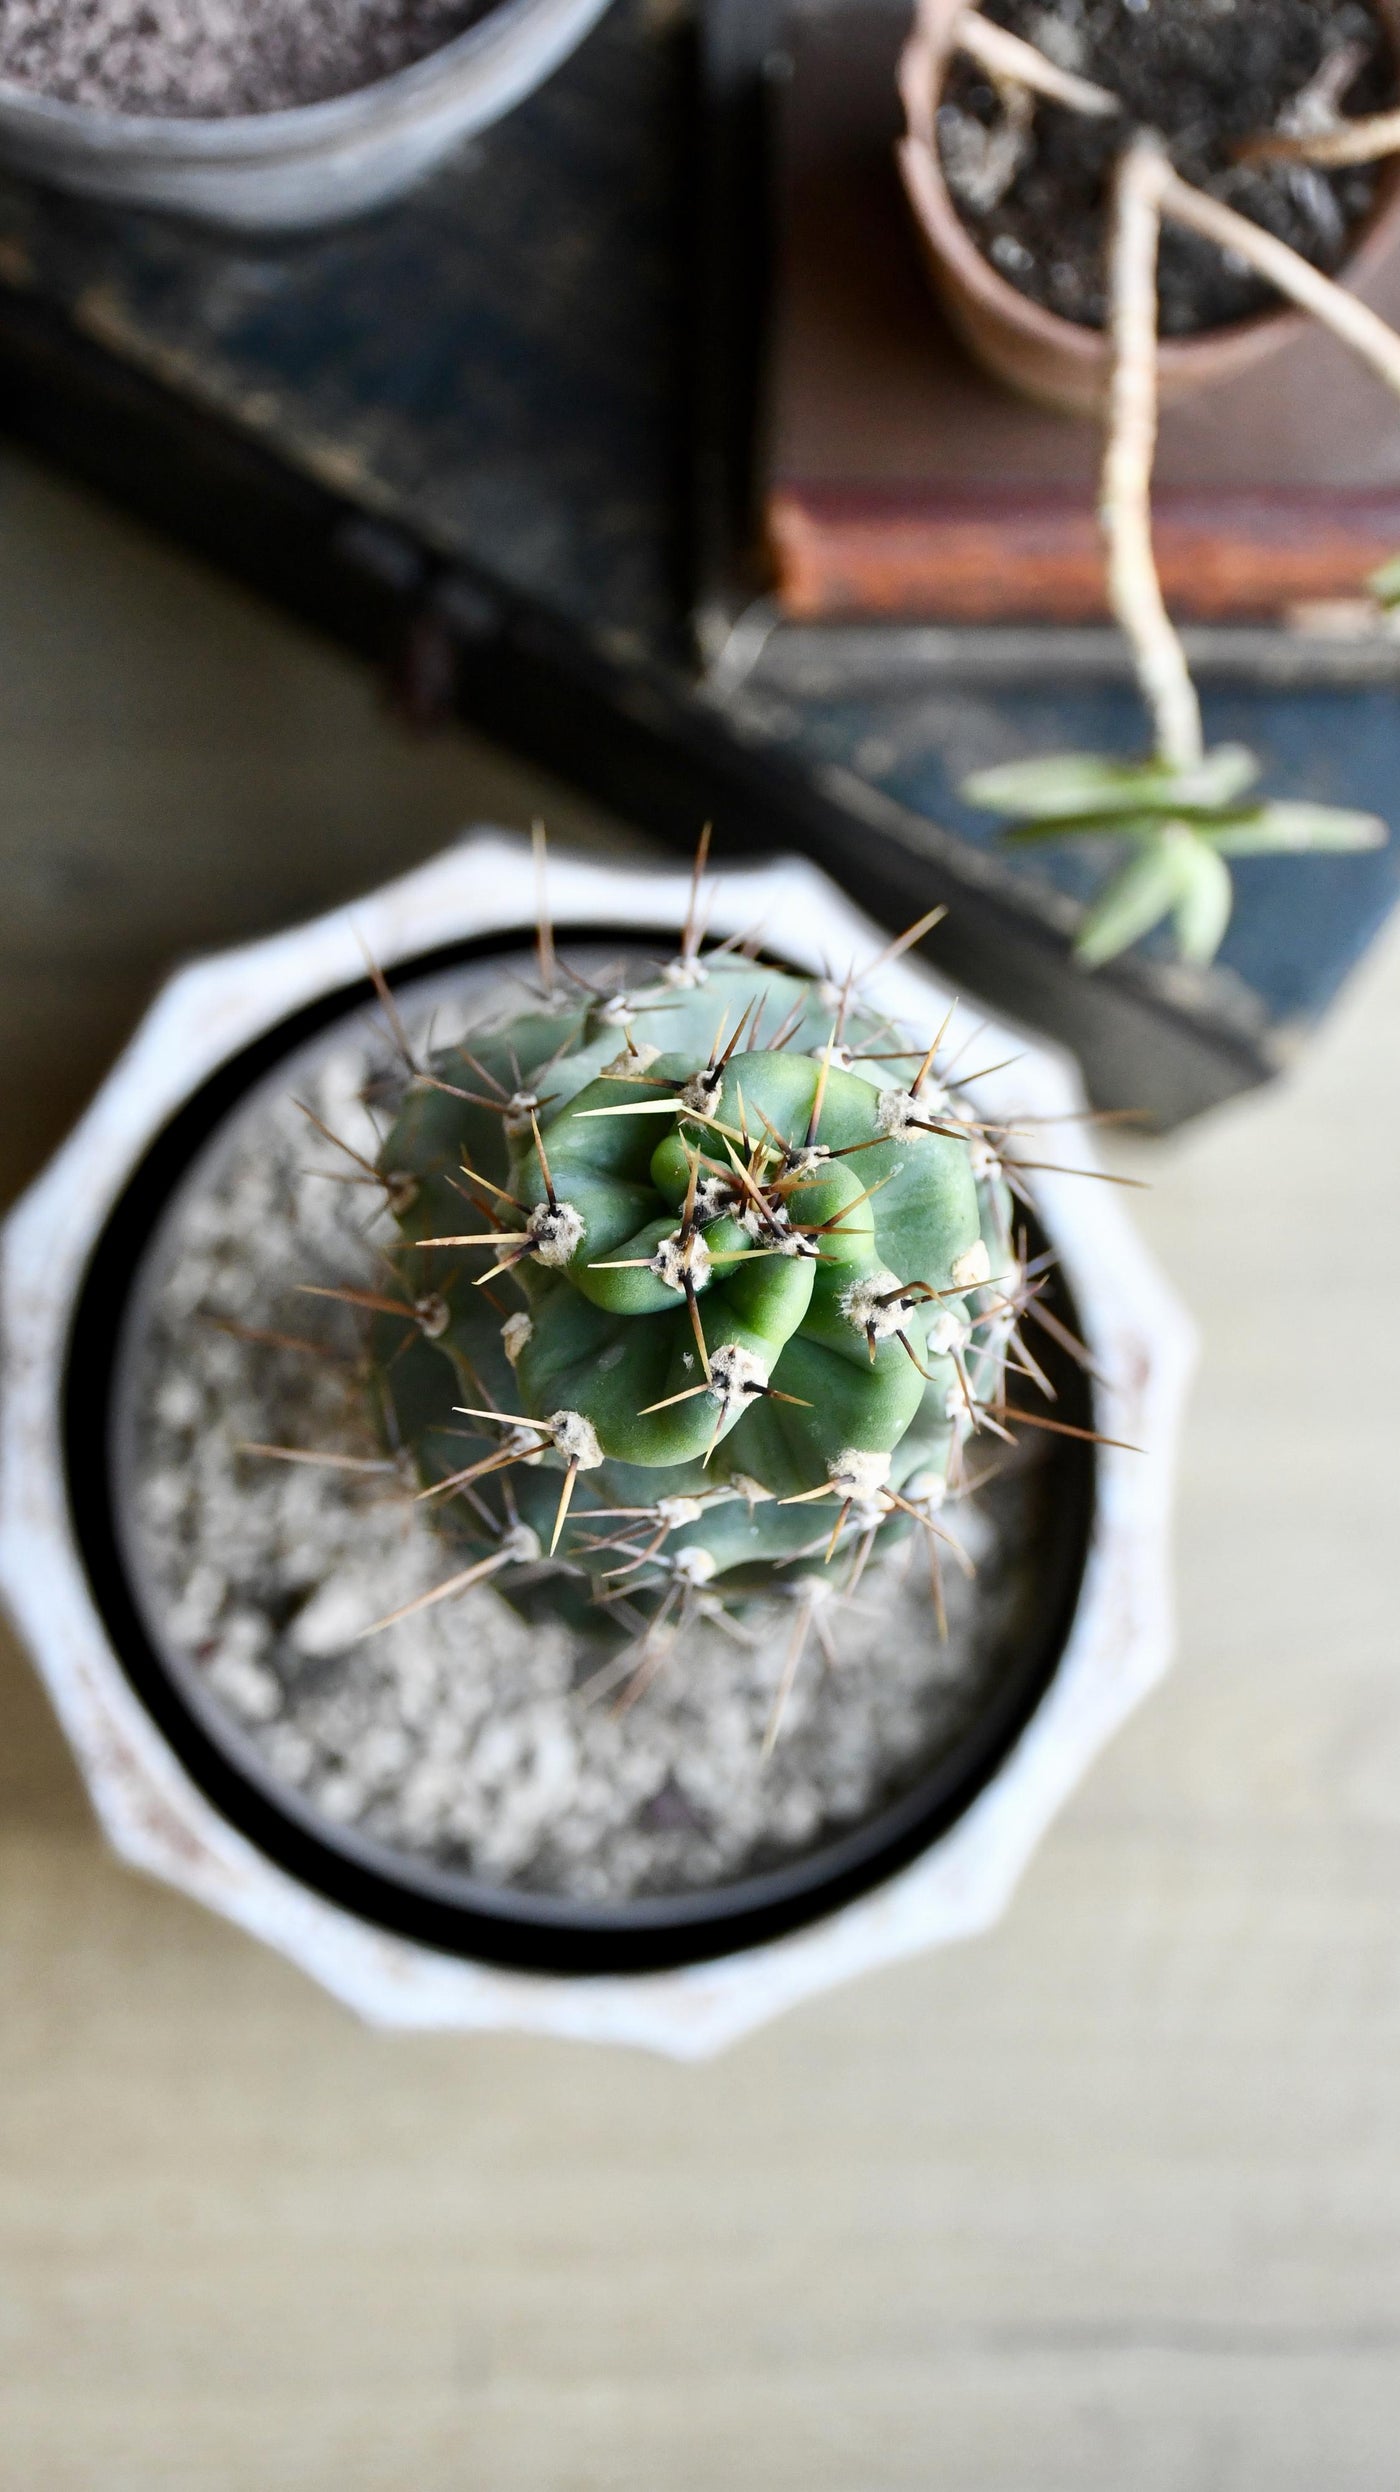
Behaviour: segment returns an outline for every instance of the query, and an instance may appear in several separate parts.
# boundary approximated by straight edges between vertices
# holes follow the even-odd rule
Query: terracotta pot
[[[1103,407],[1110,357],[1104,333],[1054,314],[1019,291],[988,262],[958,214],[944,180],[935,125],[953,46],[953,29],[966,0],[920,0],[915,23],[901,58],[898,81],[908,131],[897,150],[904,185],[920,229],[932,281],[952,322],[983,367],[1021,393],[1062,413],[1097,414]],[[1287,308],[1160,345],[1158,362],[1160,393],[1164,404],[1236,376],[1265,359],[1296,336],[1307,315]],[[1400,230],[1400,162],[1385,168],[1376,207],[1339,275],[1354,289],[1391,249]],[[1380,0],[1380,10],[1400,51],[1400,0]]]

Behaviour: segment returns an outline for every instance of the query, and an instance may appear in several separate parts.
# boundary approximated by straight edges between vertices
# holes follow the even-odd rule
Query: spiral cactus
[[[644,992],[558,991],[414,1066],[378,1165],[399,1233],[404,1317],[380,1313],[372,1335],[372,1385],[379,1428],[414,1460],[422,1488],[466,1562],[438,1588],[442,1595],[490,1574],[511,1597],[628,1624],[826,1562],[846,1542],[862,1566],[877,1542],[933,1525],[978,1410],[998,1403],[1012,1303],[1010,1196],[990,1140],[936,1070],[850,997],[724,953],[703,958],[688,939],[681,956]]]

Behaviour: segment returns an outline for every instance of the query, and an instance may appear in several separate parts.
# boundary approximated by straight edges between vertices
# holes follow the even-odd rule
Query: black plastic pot
[[[255,1750],[151,1633],[125,1552],[121,1524],[121,1350],[151,1239],[200,1151],[249,1094],[295,1051],[373,997],[368,982],[329,991],[237,1052],[197,1088],[145,1152],[107,1218],[78,1292],[67,1348],[63,1389],[63,1455],[77,1546],[110,1644],[137,1699],[218,1813],[291,1877],[359,1919],[443,1953],[568,1975],[640,1972],[747,1950],[818,1919],[883,1881],[946,1833],[993,1778],[1051,1686],[1079,1600],[1095,1507],[1095,1455],[1088,1443],[1052,1438],[1035,1474],[1036,1524],[1025,1553],[1032,1579],[1022,1613],[1034,1619],[982,1707],[947,1753],[892,1805],[840,1838],[731,1885],[600,1909],[494,1886],[417,1861],[332,1824],[274,1778]],[[398,990],[467,965],[518,954],[528,938],[525,929],[420,955],[395,967]],[[674,930],[587,926],[557,939],[644,952],[674,948]],[[1079,1368],[1057,1359],[1058,1416],[1091,1427],[1090,1395]],[[1075,1324],[1074,1307],[1062,1296],[1060,1314]]]

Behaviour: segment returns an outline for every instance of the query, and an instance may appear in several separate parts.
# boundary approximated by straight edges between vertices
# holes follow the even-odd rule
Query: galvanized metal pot
[[[0,163],[63,189],[126,205],[171,210],[213,225],[252,231],[314,227],[365,212],[399,195],[459,141],[493,122],[545,80],[604,13],[608,0],[501,0],[457,38],[421,60],[356,91],[295,109],[219,119],[115,114],[73,105],[0,82]]]

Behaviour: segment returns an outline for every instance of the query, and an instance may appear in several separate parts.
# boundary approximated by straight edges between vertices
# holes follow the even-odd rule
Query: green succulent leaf
[[[1194,835],[1187,840],[1173,841],[1178,887],[1171,914],[1178,947],[1183,959],[1197,966],[1206,966],[1214,959],[1228,925],[1233,899],[1232,875],[1215,848]]]
[[[1400,603],[1400,556],[1389,559],[1369,575],[1366,584],[1372,595],[1382,607],[1389,609]]]
[[[1031,847],[1081,836],[1114,837],[1138,837],[1156,834],[1161,829],[1161,816],[1138,809],[1099,816],[1018,824],[1004,834],[1005,845],[1015,847]]]
[[[1174,912],[1183,894],[1183,880],[1176,838],[1157,835],[1143,842],[1101,889],[1087,909],[1075,944],[1076,955],[1087,967],[1097,967],[1120,954]]]
[[[1170,916],[1182,958],[1200,966],[1214,958],[1228,922],[1233,892],[1225,857],[1358,851],[1382,845],[1388,836],[1386,824],[1374,814],[1304,801],[1238,802],[1259,772],[1255,757],[1241,745],[1216,746],[1197,766],[1172,770],[1157,761],[1128,766],[1107,755],[1068,754],[1009,764],[975,774],[963,783],[964,798],[980,806],[1025,817],[1005,834],[1008,845],[1028,847],[1076,835],[1131,840],[1135,851],[1096,896],[1085,916],[1076,948],[1079,959],[1093,967],[1112,958]],[[1400,604],[1400,565],[1393,565],[1396,600]]]
[[[1271,800],[1252,811],[1234,818],[1207,833],[1213,847],[1224,856],[1363,851],[1385,844],[1389,828],[1381,817],[1367,812],[1302,801]]]
[[[1170,916],[1180,956],[1195,965],[1205,966],[1214,958],[1228,924],[1233,898],[1231,875],[1221,856],[1189,827],[1174,824],[1142,841],[1135,852],[1095,898],[1085,916],[1076,947],[1079,958],[1091,966],[1102,965]]]
[[[964,800],[980,809],[1027,817],[1036,824],[1120,827],[1125,819],[1136,815],[1160,816],[1214,808],[1231,803],[1257,778],[1259,765],[1253,753],[1239,744],[1217,746],[1192,767],[1174,768],[1155,760],[1130,765],[1112,756],[1081,754],[1052,755],[1000,765],[970,775],[960,786]]]

